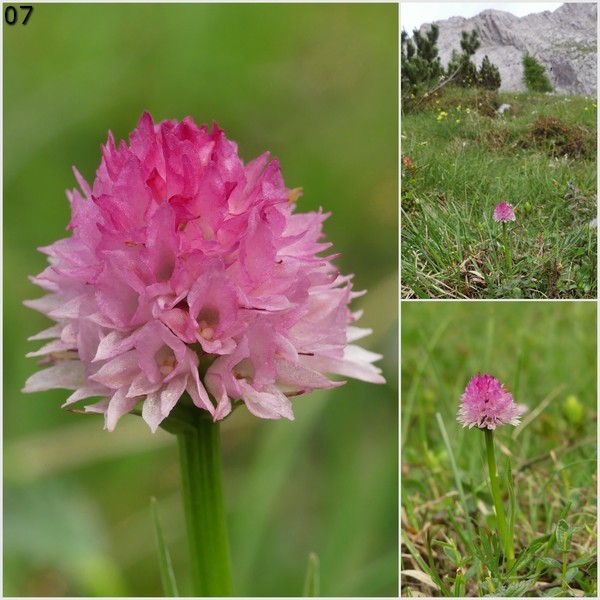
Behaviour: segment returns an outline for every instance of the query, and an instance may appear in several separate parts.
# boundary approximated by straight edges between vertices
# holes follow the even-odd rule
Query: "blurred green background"
[[[222,426],[226,494],[236,595],[285,596],[301,594],[308,553],[315,550],[321,561],[321,591],[324,595],[395,596],[398,591],[397,273],[398,123],[397,6],[386,4],[213,5],[170,4],[37,4],[27,26],[4,27],[4,596],[153,596],[161,594],[148,497],[157,496],[181,591],[187,592],[187,553],[180,501],[175,439],[161,431],[153,436],[138,417],[125,417],[112,435],[102,430],[102,418],[72,414],[59,409],[67,391],[22,396],[19,389],[37,366],[23,355],[38,346],[25,340],[50,323],[20,303],[41,294],[26,278],[43,270],[46,259],[34,249],[66,236],[69,209],[64,190],[75,186],[72,164],[91,182],[100,160],[100,147],[111,128],[117,139],[126,138],[145,108],[158,120],[191,116],[199,123],[216,121],[239,146],[240,155],[247,162],[268,149],[280,159],[287,187],[304,187],[299,210],[323,208],[333,213],[324,226],[342,272],[354,272],[356,288],[370,291],[353,305],[366,310],[361,325],[375,329],[364,345],[382,354],[386,387],[351,381],[339,390],[295,399],[296,422],[266,422],[238,410]]]

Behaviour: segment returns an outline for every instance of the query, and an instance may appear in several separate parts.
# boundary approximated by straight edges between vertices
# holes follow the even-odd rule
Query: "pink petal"
[[[87,384],[82,387],[77,388],[60,407],[63,408],[83,399],[91,397],[101,397],[106,395],[107,389],[106,387],[100,384]]]
[[[87,413],[101,414],[105,414],[108,408],[109,400],[105,399],[91,405],[85,406],[84,411]]]
[[[151,383],[148,379],[145,373],[141,372],[135,377],[128,390],[127,395],[129,397],[144,396],[154,392],[160,389],[162,382]]]
[[[116,390],[124,386],[129,386],[132,382],[139,370],[137,353],[132,350],[111,360],[101,367],[95,374],[89,378],[103,384],[109,388]]]
[[[74,390],[85,385],[85,366],[79,361],[67,361],[53,366],[33,374],[27,380],[22,392],[35,392],[58,388]]]
[[[356,346],[348,346],[345,351],[343,359],[326,356],[301,356],[300,360],[303,365],[307,367],[325,372],[338,374],[368,382],[381,384],[385,383],[385,379],[380,375],[381,370],[369,363],[380,358],[380,355],[366,351]]]
[[[37,351],[27,353],[25,357],[30,357],[43,356],[48,354],[59,353],[63,353],[71,350],[75,350],[77,348],[72,344],[66,344],[61,340],[55,340],[47,344],[46,344]]]
[[[126,396],[126,388],[122,388],[116,391],[110,400],[106,412],[105,420],[107,431],[113,431],[120,417],[134,409],[135,407],[142,398],[138,397],[131,398]]]
[[[58,307],[48,313],[49,316],[56,319],[78,319],[82,303],[86,297],[82,295],[63,303]]]
[[[155,392],[148,395],[143,403],[142,414],[143,419],[150,427],[152,434],[156,432],[160,424],[164,419],[161,409],[160,392]]]
[[[269,387],[267,392],[258,392],[250,385],[244,381],[240,381],[239,385],[242,392],[242,397],[249,411],[257,417],[271,419],[278,419],[284,417],[290,420],[294,420],[294,416],[291,403],[287,397],[283,394],[274,386]]]
[[[44,330],[41,332],[27,338],[30,341],[60,337],[62,332],[63,328],[60,324],[56,324],[49,328]]]
[[[205,387],[201,381],[200,381],[197,367],[188,354],[188,358],[189,372],[191,375],[188,380],[186,389],[192,399],[194,405],[201,409],[208,410],[212,415],[215,409],[208,395]]]
[[[209,380],[211,392],[217,401],[217,406],[214,412],[213,419],[215,421],[221,420],[227,416],[232,410],[232,404],[221,378],[218,376],[214,376]]]
[[[49,294],[40,298],[32,300],[26,300],[22,303],[28,307],[38,311],[42,313],[47,314],[64,304],[65,300],[61,293],[56,293],[54,294]]]
[[[187,381],[187,376],[180,376],[172,380],[161,390],[160,395],[161,414],[166,418],[170,413],[173,408],[186,389]]]
[[[304,366],[300,364],[282,360],[277,360],[276,364],[277,380],[278,384],[282,384],[308,390],[319,389],[327,389],[337,387],[344,382],[333,382],[319,372]]]
[[[116,330],[113,330],[100,340],[93,362],[104,360],[111,359],[126,351],[130,350],[133,346],[136,340],[129,333]]]

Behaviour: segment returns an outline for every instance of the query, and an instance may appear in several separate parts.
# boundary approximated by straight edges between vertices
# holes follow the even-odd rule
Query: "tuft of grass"
[[[439,95],[428,98],[421,111],[402,115],[402,156],[410,159],[410,169],[403,164],[401,194],[402,298],[594,298],[597,293],[597,226],[593,223],[597,211],[596,130],[596,100],[592,98],[531,94],[514,94],[445,89]],[[508,226],[514,266],[510,272],[506,269],[501,225],[492,221],[493,209],[501,201],[515,206],[517,220]],[[512,107],[500,115],[496,108],[503,102]]]
[[[585,158],[589,156],[593,158],[596,156],[596,141],[594,132],[582,126],[570,125],[553,116],[540,116],[532,123],[529,130],[529,139],[533,147],[539,147],[546,151],[549,155],[555,158],[562,157]]]
[[[596,358],[596,307],[594,302],[485,302],[424,303],[411,301],[402,303],[402,505],[401,596],[596,596],[597,527],[596,461],[597,457]],[[486,464],[483,432],[461,428],[456,419],[460,396],[469,378],[478,371],[491,373],[505,383],[517,401],[529,407],[519,427],[500,426],[495,435],[504,505],[515,545],[515,563],[511,569],[505,562],[497,532]]]

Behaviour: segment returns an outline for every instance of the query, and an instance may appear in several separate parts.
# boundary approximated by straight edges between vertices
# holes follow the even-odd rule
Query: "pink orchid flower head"
[[[117,145],[110,133],[92,186],[75,170],[80,189],[66,193],[71,205],[70,236],[41,249],[49,258],[50,265],[32,281],[48,294],[25,304],[51,317],[55,325],[30,339],[51,340],[30,356],[40,356],[47,368],[32,375],[24,386],[27,393],[62,387],[74,391],[63,406],[89,398],[97,399],[84,410],[104,414],[106,428],[112,431],[120,417],[138,407],[153,433],[182,398],[219,421],[231,412],[233,403],[244,403],[252,414],[267,419],[294,418],[290,398],[313,390],[337,387],[344,382],[329,380],[330,373],[376,383],[385,382],[374,362],[382,357],[351,343],[371,332],[354,325],[360,314],[349,309],[350,301],[360,294],[352,290],[351,277],[341,275],[332,262],[335,255],[321,256],[331,245],[323,242],[322,224],[329,215],[322,212],[295,213],[299,190],[285,187],[278,161],[264,154],[244,165],[235,146],[218,127],[197,126],[191,118],[155,123],[146,111],[127,142]]]
[[[515,212],[512,205],[504,202],[500,202],[495,208],[493,217],[496,222],[507,222],[516,220]]]
[[[481,429],[489,429],[494,430],[497,426],[508,424],[515,426],[520,423],[520,415],[524,412],[524,408],[516,404],[511,393],[495,378],[488,374],[472,376],[461,398],[461,404],[457,416],[457,421],[465,427],[471,428],[475,426]]]

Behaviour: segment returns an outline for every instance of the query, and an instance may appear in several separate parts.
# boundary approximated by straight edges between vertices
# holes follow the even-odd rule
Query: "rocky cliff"
[[[485,10],[473,18],[454,17],[446,20],[434,21],[440,28],[438,47],[442,64],[446,66],[454,49],[460,52],[461,31],[478,30],[481,45],[472,60],[479,66],[485,55],[499,68],[502,80],[502,91],[525,91],[523,80],[522,55],[529,53],[545,66],[556,92],[595,96],[597,89],[597,3],[567,3],[552,12],[548,11],[532,14],[519,18],[507,12],[495,10]],[[421,31],[429,29],[429,25],[422,25]]]

